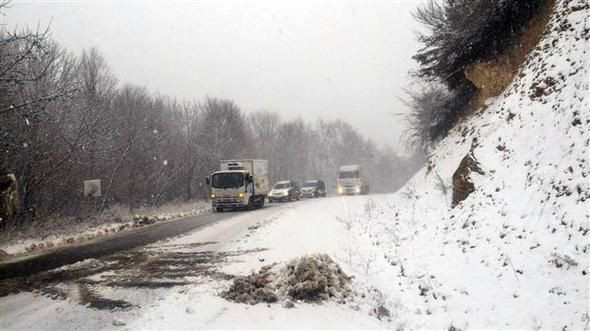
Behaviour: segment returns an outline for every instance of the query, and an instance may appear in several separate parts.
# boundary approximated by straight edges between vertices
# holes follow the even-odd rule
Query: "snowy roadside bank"
[[[114,207],[107,210],[101,216],[91,217],[81,220],[74,218],[61,218],[53,220],[47,220],[41,224],[34,224],[24,230],[17,230],[1,233],[0,251],[5,253],[0,259],[10,256],[18,256],[66,245],[78,244],[104,236],[152,224],[180,218],[199,215],[210,211],[209,203],[202,201],[193,202],[169,204],[158,207],[142,208],[137,209],[132,212],[127,208],[121,207]]]

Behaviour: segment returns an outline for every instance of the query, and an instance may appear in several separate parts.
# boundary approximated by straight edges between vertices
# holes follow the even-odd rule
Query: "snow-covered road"
[[[159,328],[272,327],[318,327],[357,328],[378,327],[381,322],[360,309],[329,302],[321,305],[297,304],[294,309],[285,309],[279,304],[253,306],[229,302],[219,297],[219,293],[228,287],[233,276],[247,274],[274,262],[281,263],[304,254],[327,253],[339,262],[351,258],[343,255],[353,240],[349,232],[352,214],[362,209],[367,197],[334,197],[274,205],[252,212],[237,212],[227,219],[188,234],[104,258],[87,260],[32,277],[25,288],[17,288],[17,293],[0,298],[0,329],[50,329]]]

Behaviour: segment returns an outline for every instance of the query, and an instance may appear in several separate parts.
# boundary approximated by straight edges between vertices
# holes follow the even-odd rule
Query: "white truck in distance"
[[[369,194],[369,185],[365,180],[363,176],[362,170],[360,165],[344,165],[339,168],[338,174],[337,185],[337,192],[342,195],[347,194]]]
[[[269,176],[268,171],[268,160],[242,159],[244,160],[222,160],[220,164],[220,170],[213,173],[207,179],[207,183],[210,187],[210,197],[213,211],[218,212],[228,209],[251,209],[260,208],[264,206],[265,199],[270,190]]]

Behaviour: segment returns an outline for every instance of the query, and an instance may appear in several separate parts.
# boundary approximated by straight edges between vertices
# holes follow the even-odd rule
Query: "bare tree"
[[[113,167],[103,199],[100,211],[101,213],[107,205],[115,179],[128,156],[133,153],[132,148],[136,142],[137,137],[142,114],[149,101],[146,89],[129,85],[125,85],[120,91],[115,99],[114,106],[118,112],[121,120],[118,134],[124,137],[124,144],[119,157]],[[120,186],[126,186],[127,190],[126,194],[129,207],[133,208],[135,204],[135,187],[138,176],[135,162],[130,162],[131,166],[127,167],[127,173],[126,180],[122,180]]]
[[[279,160],[278,153],[279,151],[277,141],[279,136],[280,122],[280,118],[277,113],[265,111],[266,112],[258,112],[250,114],[249,121],[253,137],[252,138],[256,143],[254,147],[255,153],[255,157],[269,160],[269,171],[271,180],[274,181],[278,180],[280,172],[278,168]]]

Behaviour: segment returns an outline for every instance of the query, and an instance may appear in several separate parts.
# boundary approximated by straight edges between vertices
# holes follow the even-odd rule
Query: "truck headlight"
[[[339,186],[338,189],[337,188],[339,194],[342,194],[344,192],[343,187]]]
[[[356,193],[361,193],[361,187],[356,187],[355,190]]]
[[[239,198],[243,198],[245,195],[245,194],[240,192],[238,195]]]

